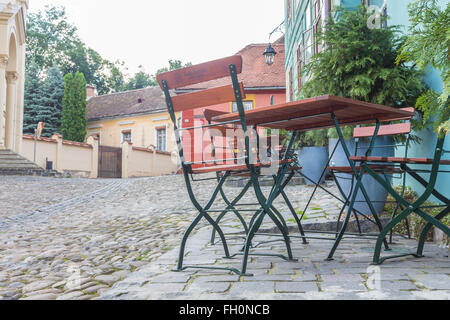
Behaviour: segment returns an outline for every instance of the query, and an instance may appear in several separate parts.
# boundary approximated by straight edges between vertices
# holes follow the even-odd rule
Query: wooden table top
[[[334,113],[342,126],[370,123],[374,123],[376,119],[385,122],[410,119],[415,115],[414,108],[400,109],[334,96],[327,95],[318,97],[276,105],[258,108],[253,110],[245,111],[247,125],[257,125],[263,127],[275,129],[296,130],[302,131],[335,127],[331,114]],[[239,113],[231,113],[229,114],[213,117],[213,122],[221,122],[239,120]]]

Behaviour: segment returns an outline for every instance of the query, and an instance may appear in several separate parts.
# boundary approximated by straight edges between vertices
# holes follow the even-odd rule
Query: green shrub
[[[427,222],[417,214],[412,214],[407,218],[410,228],[411,236],[417,239],[419,238],[424,227],[426,226]],[[390,217],[397,205],[393,197],[389,195],[384,211],[382,215]],[[410,187],[406,187],[404,197],[404,199],[411,203],[416,201],[418,199],[418,195]],[[394,233],[402,235],[408,235],[406,223],[399,223],[394,229]],[[435,216],[441,212],[443,208],[424,208],[423,211],[433,216]],[[446,226],[450,226],[450,216],[448,215],[443,219],[441,220]],[[433,230],[432,228],[427,236],[427,241],[433,241]],[[445,245],[450,245],[450,238],[445,235],[443,243]],[[423,204],[423,207],[432,206],[437,204],[428,201]],[[397,193],[401,194],[402,190],[401,186],[394,187]],[[402,210],[398,208],[397,214],[400,214]]]

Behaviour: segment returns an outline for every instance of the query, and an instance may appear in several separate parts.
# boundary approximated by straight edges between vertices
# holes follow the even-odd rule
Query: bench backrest
[[[180,112],[237,101],[238,107],[243,110],[242,100],[245,96],[243,84],[239,82],[237,75],[242,73],[242,69],[243,61],[241,56],[237,55],[164,73],[158,75],[157,80],[165,95],[168,110],[173,123],[180,157],[183,167],[186,167],[185,173],[192,172],[192,166],[209,163],[211,162],[203,160],[203,154],[201,161],[186,161],[183,148],[183,140],[190,151],[190,155],[198,155],[193,147],[195,144],[193,132],[207,127],[213,129],[215,128],[208,125],[201,125],[193,127],[183,128],[178,128],[178,122],[175,113]],[[208,87],[215,84],[216,87],[209,89],[201,89],[202,85],[198,85],[193,89],[191,93],[177,95],[173,95],[169,90],[176,89],[185,89],[190,86],[196,84],[202,84],[208,81]],[[229,127],[217,125],[218,130],[212,130],[210,131],[221,133]],[[209,82],[211,80],[227,78],[228,81]]]
[[[411,122],[406,122],[408,123],[403,123],[391,124],[383,126],[380,126],[380,130],[378,132],[378,136],[390,136],[398,134],[407,134],[411,133]],[[355,128],[353,135],[354,138],[368,138],[373,136],[375,132],[376,127],[364,127],[360,128]]]
[[[411,131],[411,123],[405,123],[386,125],[380,126],[379,133],[378,131],[378,136],[387,136],[401,134],[409,134]],[[376,127],[358,127],[360,128],[355,128],[354,133],[354,138],[360,138],[371,137],[374,135]]]
[[[230,65],[235,65],[237,75],[242,72],[242,56],[233,56],[221,59],[168,72],[157,75],[157,81],[164,91],[163,80],[167,83],[168,89],[182,88],[191,85],[213,80],[224,78],[230,75]],[[195,91],[191,93],[183,94],[172,97],[172,103],[175,112],[179,112],[235,101],[235,94],[233,86],[231,84],[210,89]],[[244,88],[242,83],[240,83],[241,95],[245,98]]]
[[[407,134],[411,133],[412,128],[411,126],[411,122],[407,121],[409,122],[404,123],[385,125],[380,126],[379,133],[378,131],[378,136],[387,136],[401,134]],[[370,127],[358,127],[354,129],[354,138],[358,138],[373,137],[376,129],[375,125]],[[414,112],[416,110],[413,108],[402,108],[401,110],[410,112]],[[391,121],[409,120],[412,118],[410,117],[405,118],[391,119]]]

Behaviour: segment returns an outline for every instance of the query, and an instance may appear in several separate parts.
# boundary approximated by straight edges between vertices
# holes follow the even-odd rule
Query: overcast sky
[[[142,64],[148,73],[155,73],[157,69],[166,66],[169,59],[176,59],[195,64],[232,55],[250,43],[266,43],[270,32],[284,20],[284,0],[169,0],[165,1],[145,0],[30,0],[30,12],[35,12],[47,5],[64,5],[70,20],[77,26],[81,39],[104,57],[112,61],[119,60],[124,61],[129,69],[129,73],[134,73]],[[273,37],[272,41],[283,35],[277,32]]]

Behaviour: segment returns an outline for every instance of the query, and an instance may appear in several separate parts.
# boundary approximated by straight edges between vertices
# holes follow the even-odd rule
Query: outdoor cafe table
[[[376,123],[375,138],[381,122],[410,119],[416,114],[410,110],[400,109],[328,95],[318,97],[276,105],[261,107],[253,110],[245,111],[245,115],[234,113],[216,116],[212,120],[217,123],[239,120],[244,116],[247,126],[262,127],[270,129],[282,129],[293,132],[285,155],[289,155],[297,132],[330,128],[336,129],[345,154],[355,176],[359,175],[354,161],[350,159],[351,155],[342,132],[342,126]],[[251,243],[253,236],[257,232],[264,217],[264,212],[253,225],[247,237],[247,243]],[[345,232],[344,228],[341,229],[328,258],[331,259]],[[285,163],[279,171],[277,188],[287,172]],[[265,207],[271,207],[273,197],[269,196]],[[376,213],[374,217],[381,231],[382,227]],[[364,196],[369,201],[365,188],[360,188]],[[367,201],[372,213],[375,212],[371,203]],[[247,244],[243,255],[248,255],[248,246]],[[246,268],[246,259],[244,258],[243,273]],[[373,147],[374,140],[373,138],[369,150]],[[273,190],[274,194],[278,192]]]

